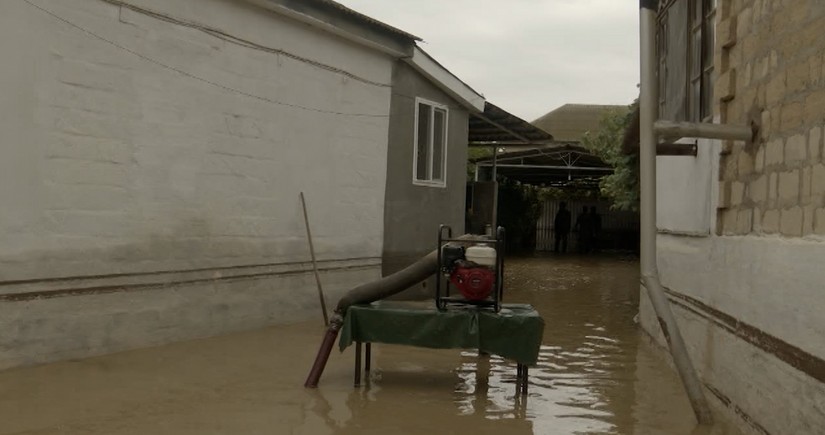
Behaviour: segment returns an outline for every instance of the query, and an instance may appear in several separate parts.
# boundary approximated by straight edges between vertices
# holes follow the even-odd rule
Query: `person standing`
[[[571,214],[569,210],[567,210],[567,203],[562,201],[559,205],[559,209],[556,214],[554,220],[554,237],[555,241],[554,248],[554,252],[559,253],[566,253],[569,233],[571,228]]]
[[[590,211],[590,216],[589,216],[592,228],[592,233],[590,241],[590,247],[591,251],[598,251],[598,240],[599,240],[602,227],[602,220],[601,215],[597,213],[597,210],[595,206],[591,206]]]
[[[589,215],[587,206],[583,206],[582,211],[577,217],[577,220],[574,228],[578,234],[578,248],[580,253],[586,253],[590,252],[591,248],[593,232],[593,228],[591,216]]]

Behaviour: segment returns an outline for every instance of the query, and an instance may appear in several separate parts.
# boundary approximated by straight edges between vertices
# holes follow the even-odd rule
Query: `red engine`
[[[466,267],[458,266],[451,273],[450,280],[466,299],[472,301],[478,301],[486,299],[490,294],[493,288],[495,281],[495,275],[493,271],[485,267]]]

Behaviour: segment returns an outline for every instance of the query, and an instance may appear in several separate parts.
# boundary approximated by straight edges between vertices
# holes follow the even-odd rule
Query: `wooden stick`
[[[303,192],[300,192],[300,197],[302,205],[304,218],[308,241],[310,251],[313,265],[314,273],[317,285],[322,312],[325,326],[329,326],[329,320],[324,296],[316,259],[314,248],[308,217],[305,199]]]

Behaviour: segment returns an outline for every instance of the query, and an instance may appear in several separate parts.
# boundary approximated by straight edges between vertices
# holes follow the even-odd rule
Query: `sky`
[[[491,102],[526,120],[531,121],[566,103],[593,104],[630,104],[638,94],[638,0],[337,0],[348,7],[422,38],[421,47],[452,72]]]

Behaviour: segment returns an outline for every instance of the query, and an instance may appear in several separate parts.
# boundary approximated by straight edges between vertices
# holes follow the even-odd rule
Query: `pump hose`
[[[397,272],[377,280],[366,283],[354,288],[344,295],[339,301],[324,337],[311,370],[304,384],[305,388],[316,388],[323,372],[338,334],[342,326],[347,309],[352,305],[370,303],[396,294],[426,279],[438,271],[438,250],[434,250],[409,266]],[[479,237],[465,234],[458,238],[470,241]]]

